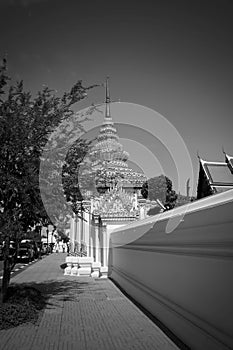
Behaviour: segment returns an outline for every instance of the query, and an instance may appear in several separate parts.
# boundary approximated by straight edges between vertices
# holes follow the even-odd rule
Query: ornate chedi
[[[102,193],[113,186],[117,184],[127,191],[134,192],[141,189],[142,185],[147,179],[143,173],[136,172],[129,168],[127,161],[129,157],[129,154],[123,150],[123,146],[119,141],[119,137],[110,113],[110,99],[108,79],[107,77],[106,84],[106,104],[104,122],[100,129],[96,144],[92,148],[90,155],[92,162],[92,168],[96,173],[96,186],[99,192]]]
[[[128,166],[129,153],[125,152],[119,138],[110,113],[110,101],[108,79],[106,80],[106,105],[104,121],[100,129],[96,144],[90,149],[88,162],[90,167],[87,173],[92,179],[95,178],[95,189],[88,188],[88,194],[90,206],[88,212],[84,212],[84,221],[74,215],[71,224],[71,236],[72,247],[80,247],[83,243],[86,246],[87,258],[92,259],[92,275],[96,277],[106,275],[108,270],[109,249],[110,235],[114,230],[131,222],[136,220],[143,219],[151,205],[144,199],[140,198],[142,185],[147,179],[143,173],[136,172]],[[83,193],[86,188],[83,186]],[[76,274],[76,269],[73,270]]]

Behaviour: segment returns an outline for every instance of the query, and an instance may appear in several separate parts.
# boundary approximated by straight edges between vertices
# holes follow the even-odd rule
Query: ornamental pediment
[[[124,216],[136,216],[138,210],[137,206],[137,202],[136,195],[127,193],[123,190],[116,187],[108,191],[100,197],[94,199],[93,206],[93,213],[100,215],[117,216],[115,215]]]

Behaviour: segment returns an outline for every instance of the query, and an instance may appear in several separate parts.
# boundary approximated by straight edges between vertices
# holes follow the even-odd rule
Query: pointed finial
[[[106,82],[106,102],[105,100],[106,105],[105,116],[106,118],[110,118],[111,117],[110,112],[110,99],[109,84],[109,78],[107,75]]]
[[[224,146],[222,146],[222,151],[225,157],[225,162],[228,163],[229,163],[229,160],[227,154],[224,149]]]
[[[197,155],[198,159],[200,159],[199,150],[197,150]]]
[[[190,187],[190,178],[188,178],[186,184],[186,196],[189,197]]]

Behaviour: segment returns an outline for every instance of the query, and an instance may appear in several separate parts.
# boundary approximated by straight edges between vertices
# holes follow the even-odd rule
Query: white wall
[[[109,270],[112,271],[111,277],[130,295],[153,314],[181,339],[186,344],[193,349],[208,350],[233,349],[233,195],[233,190],[191,203],[188,207],[180,207],[168,212],[123,227],[112,233],[111,238],[112,251],[110,260],[112,265]],[[179,226],[170,233],[166,233],[166,227],[171,217],[176,221],[182,220]],[[125,244],[128,238],[129,243]]]
[[[125,225],[124,223],[122,224],[114,224],[110,225],[112,224],[107,224],[107,232],[110,236],[110,233],[116,229],[117,229]]]

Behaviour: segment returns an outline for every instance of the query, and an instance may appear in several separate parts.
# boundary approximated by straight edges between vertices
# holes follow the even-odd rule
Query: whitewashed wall
[[[233,349],[233,189],[226,192],[191,203],[188,207],[182,207],[121,228],[111,234],[111,246],[122,244],[124,245],[112,248],[110,260],[111,264],[109,268],[112,278],[130,295],[153,314],[185,343],[193,349],[212,350]],[[176,221],[182,220],[179,226],[170,233],[166,233],[166,225],[171,217]],[[186,209],[185,217],[181,217]]]

